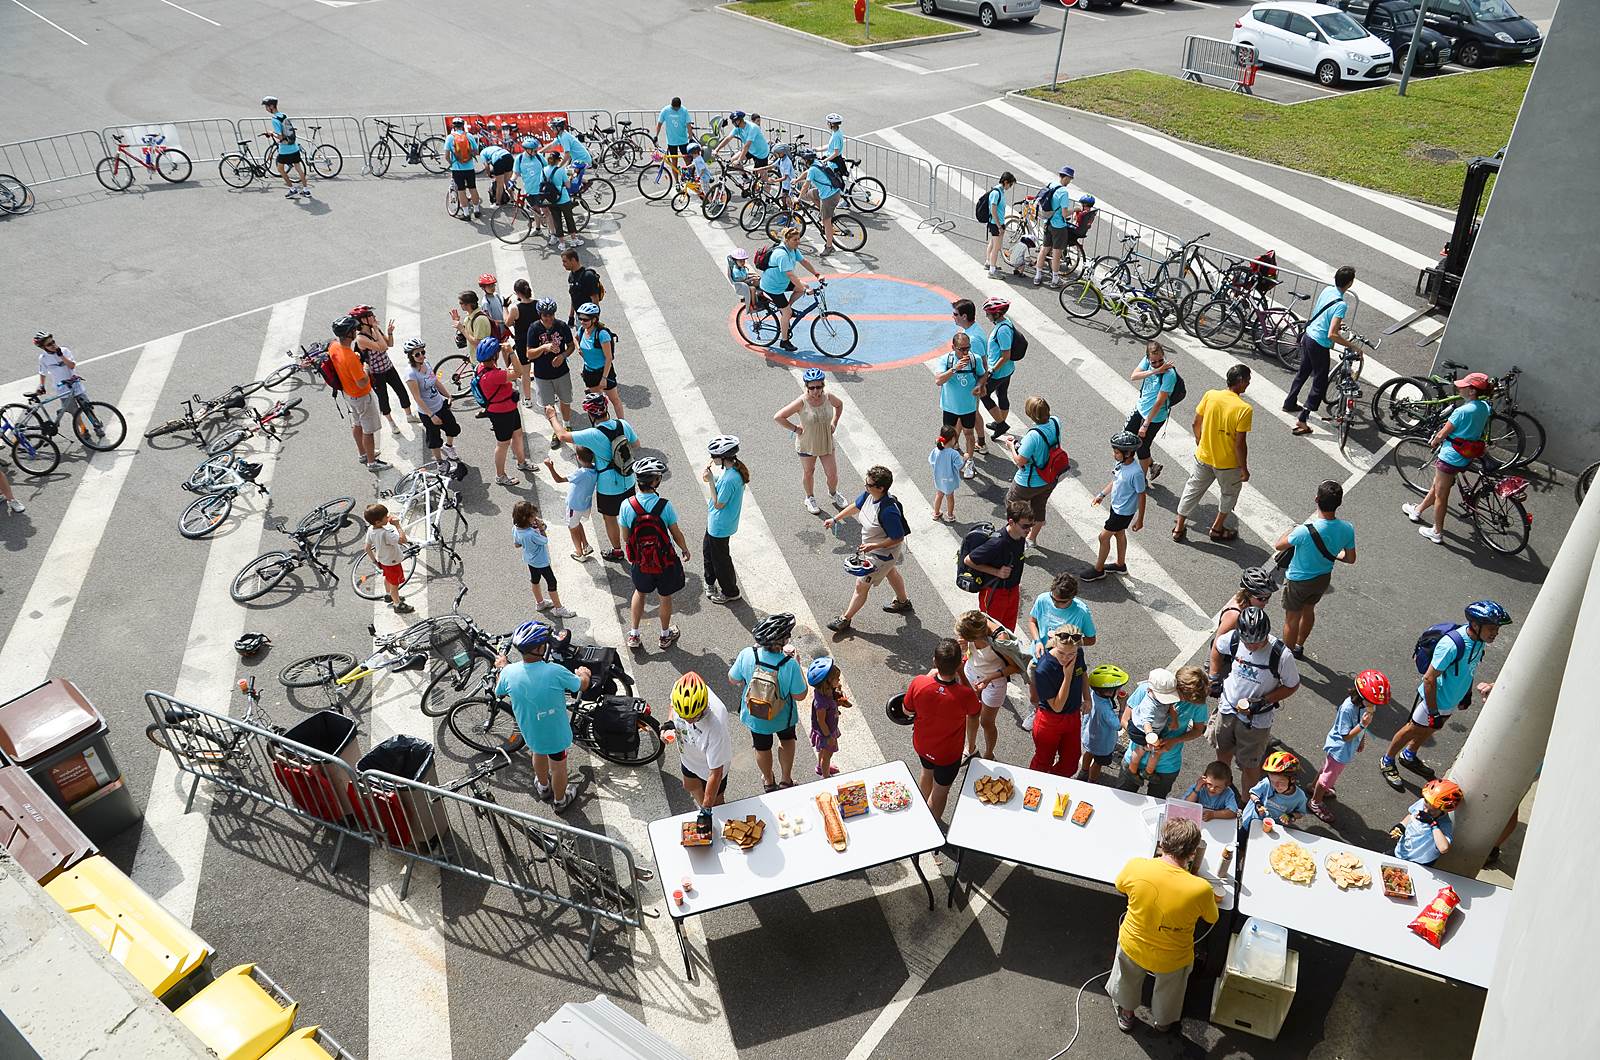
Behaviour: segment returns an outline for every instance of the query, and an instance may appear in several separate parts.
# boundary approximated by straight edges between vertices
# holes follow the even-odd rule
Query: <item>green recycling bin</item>
[[[108,728],[103,717],[70,679],[56,678],[0,705],[0,755],[25,770],[38,786],[69,815],[78,828],[95,843],[103,844],[142,818],[107,742]]]

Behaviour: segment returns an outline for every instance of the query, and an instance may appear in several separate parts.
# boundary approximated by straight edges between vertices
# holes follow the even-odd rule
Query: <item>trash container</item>
[[[45,885],[65,869],[97,853],[97,847],[21,768],[13,766],[0,767],[0,844],[38,884]]]
[[[67,811],[78,828],[96,843],[103,843],[139,821],[142,816],[113,757],[107,740],[108,728],[102,716],[71,681],[57,677],[0,706],[0,752],[15,765],[23,767],[48,796]]]
[[[385,837],[389,845],[408,848],[427,847],[444,828],[443,812],[435,809],[426,794],[413,788],[397,786],[367,772],[375,771],[437,787],[437,775],[434,763],[434,746],[428,741],[405,735],[396,735],[381,742],[358,761],[357,767],[361,772],[359,791],[356,783],[350,783],[348,795],[357,817],[366,828]]]
[[[228,970],[179,1008],[175,1014],[220,1060],[258,1060],[281,1041],[291,1029],[298,1006],[264,973],[251,964],[244,964]]]
[[[56,876],[44,889],[114,958],[159,999],[172,1008],[181,1004],[209,982],[205,967],[213,950],[194,931],[187,927],[103,856],[93,856]]]
[[[298,808],[320,819],[335,823],[349,816],[353,810],[347,794],[348,773],[295,753],[290,749],[275,745],[273,755],[273,772]],[[285,739],[341,759],[353,768],[360,757],[354,720],[336,711],[324,709],[309,716],[282,734]]]

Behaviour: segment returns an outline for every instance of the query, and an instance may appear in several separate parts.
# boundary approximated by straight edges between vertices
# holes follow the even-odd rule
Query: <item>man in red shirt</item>
[[[942,817],[949,791],[960,769],[964,747],[973,744],[980,713],[980,700],[961,676],[962,654],[957,640],[946,638],[939,641],[934,652],[934,669],[912,680],[904,696],[904,710],[914,716],[913,745],[923,768],[919,780],[919,788],[934,818]]]

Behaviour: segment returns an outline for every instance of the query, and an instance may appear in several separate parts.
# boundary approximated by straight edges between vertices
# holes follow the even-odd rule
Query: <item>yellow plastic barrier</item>
[[[349,1054],[330,1037],[321,1032],[320,1027],[314,1026],[293,1031],[266,1054],[263,1060],[349,1060]]]
[[[292,1027],[298,1005],[289,1001],[265,973],[258,972],[252,963],[233,968],[222,974],[176,1011],[176,1016],[221,1060],[259,1060],[285,1037]]]

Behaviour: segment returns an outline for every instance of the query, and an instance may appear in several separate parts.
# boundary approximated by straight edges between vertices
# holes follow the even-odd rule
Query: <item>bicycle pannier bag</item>
[[[745,698],[745,704],[753,717],[763,721],[772,720],[784,706],[779,683],[779,671],[783,664],[772,665],[761,660],[759,647],[757,648],[753,673],[747,684]]]
[[[607,752],[622,756],[630,756],[636,754],[639,748],[639,718],[642,702],[637,697],[619,696],[606,696],[595,709],[592,716],[593,734],[596,743]]]
[[[659,575],[676,563],[666,525],[658,513],[666,502],[658,497],[652,506],[647,508],[635,497],[628,500],[635,515],[633,525],[629,528],[626,543],[627,558],[640,574]]]

